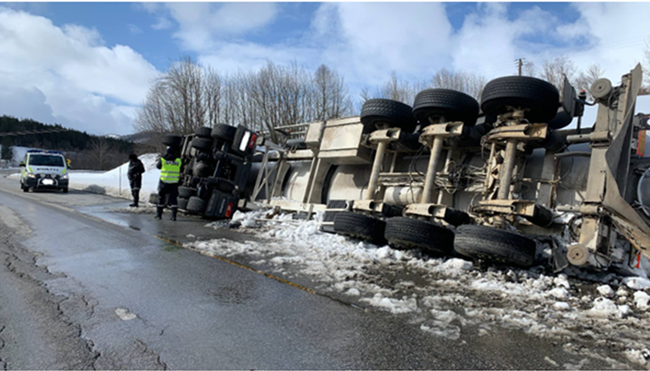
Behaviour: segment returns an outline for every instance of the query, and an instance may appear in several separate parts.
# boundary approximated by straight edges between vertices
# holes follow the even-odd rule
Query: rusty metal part
[[[520,141],[539,140],[547,138],[548,126],[545,124],[516,124],[514,125],[509,125],[496,128],[491,130],[486,136],[487,142],[504,141],[511,139],[516,139]]]

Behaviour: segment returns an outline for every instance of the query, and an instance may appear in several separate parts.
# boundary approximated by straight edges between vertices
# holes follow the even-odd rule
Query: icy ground
[[[231,223],[239,224],[241,233],[253,233],[255,237],[245,243],[221,239],[188,243],[184,246],[212,256],[248,259],[251,265],[263,267],[288,279],[309,276],[317,292],[365,307],[373,307],[409,318],[408,322],[435,336],[458,340],[463,334],[473,336],[489,336],[498,327],[521,330],[535,336],[550,339],[570,353],[599,359],[611,364],[613,368],[650,368],[650,310],[650,280],[641,277],[625,278],[611,274],[568,276],[564,274],[555,275],[541,267],[525,270],[507,267],[478,269],[471,262],[456,258],[430,258],[414,252],[396,250],[386,246],[382,247],[319,231],[319,221],[292,221],[290,215],[275,215],[268,221],[265,210],[247,213],[236,213]],[[228,224],[220,221],[207,226],[223,229]]]

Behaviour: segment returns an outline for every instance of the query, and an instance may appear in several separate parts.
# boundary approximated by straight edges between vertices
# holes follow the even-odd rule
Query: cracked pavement
[[[123,207],[127,202],[109,197],[72,191],[68,194],[46,192],[22,194],[15,180],[7,179],[0,173],[0,333],[0,368],[7,369],[341,369],[455,368],[490,369],[558,368],[544,359],[549,357],[561,364],[579,364],[583,359],[567,353],[553,343],[505,329],[492,339],[479,338],[454,341],[427,335],[403,318],[382,312],[365,310],[321,295],[315,295],[229,263],[180,248],[164,239],[184,242],[190,234],[200,239],[220,237],[236,240],[244,237],[232,231],[205,228],[206,221],[182,216],[178,222],[152,220],[152,215],[114,213],[109,208]],[[608,366],[591,360],[586,367],[603,368]]]

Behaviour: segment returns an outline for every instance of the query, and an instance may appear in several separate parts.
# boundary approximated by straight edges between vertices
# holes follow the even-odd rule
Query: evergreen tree
[[[0,156],[3,160],[13,161],[13,148],[12,144],[11,137],[5,135],[2,139],[2,148]]]

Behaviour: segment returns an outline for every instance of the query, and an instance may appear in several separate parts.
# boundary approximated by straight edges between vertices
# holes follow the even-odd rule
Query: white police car
[[[22,168],[20,180],[21,189],[27,193],[31,189],[50,189],[61,190],[65,193],[68,193],[69,177],[68,170],[65,158],[60,151],[28,150],[25,156],[25,160],[20,165]]]

